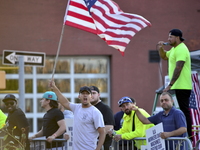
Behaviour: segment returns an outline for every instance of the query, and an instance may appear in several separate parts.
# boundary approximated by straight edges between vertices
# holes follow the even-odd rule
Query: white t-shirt
[[[101,113],[96,107],[92,106],[91,106],[87,108],[82,108],[82,104],[76,104],[70,103],[70,108],[74,114],[74,122],[73,127],[74,125],[73,132],[73,150],[92,150],[96,149],[97,143],[97,139],[99,135],[98,131],[96,130],[100,127],[104,127],[104,123],[102,114]]]

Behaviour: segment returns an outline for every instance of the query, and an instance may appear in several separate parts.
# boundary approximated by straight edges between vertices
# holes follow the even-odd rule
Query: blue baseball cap
[[[57,96],[54,92],[50,91],[46,91],[48,92],[45,92],[42,98],[45,98],[51,100],[57,101]]]
[[[127,102],[133,103],[132,99],[131,98],[126,96],[127,97],[122,97],[118,102],[119,107],[122,107],[120,106],[124,103],[129,103]]]

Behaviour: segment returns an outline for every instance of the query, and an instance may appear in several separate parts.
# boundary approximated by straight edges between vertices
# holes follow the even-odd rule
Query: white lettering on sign
[[[24,62],[29,63],[42,63],[42,57],[40,56],[23,56],[24,58]],[[10,61],[11,63],[16,64],[14,63],[19,61],[19,56],[21,55],[16,55],[15,52],[11,53],[10,55],[6,56],[6,59]]]

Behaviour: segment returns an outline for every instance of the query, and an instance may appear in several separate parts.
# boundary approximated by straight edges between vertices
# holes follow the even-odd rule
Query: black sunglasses
[[[5,102],[6,107],[7,106],[9,105],[13,106],[14,104],[14,102]]]

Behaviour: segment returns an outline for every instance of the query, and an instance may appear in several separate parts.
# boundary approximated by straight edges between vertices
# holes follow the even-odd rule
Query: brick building
[[[101,39],[96,35],[69,26],[65,26],[61,48],[59,56],[59,60],[64,60],[59,63],[56,73],[55,79],[66,78],[62,84],[58,81],[60,86],[68,98],[72,101],[77,102],[76,98],[78,93],[79,86],[86,84],[97,84],[102,92],[102,97],[104,101],[110,105],[114,113],[119,111],[117,101],[124,96],[130,96],[136,99],[139,106],[151,113],[155,94],[155,90],[163,85],[163,78],[167,73],[167,62],[162,61],[159,65],[156,58],[150,57],[150,53],[156,51],[156,45],[159,40],[167,41],[169,29],[178,28],[183,31],[183,36],[186,40],[185,43],[191,51],[200,49],[200,0],[184,1],[180,0],[156,1],[138,0],[134,1],[126,0],[121,1],[115,0],[123,11],[141,15],[147,19],[152,23],[152,27],[147,27],[136,34],[126,48],[124,57],[115,49],[109,46]],[[29,71],[30,67],[25,69],[30,76],[26,75],[26,87],[28,84],[32,85],[31,91],[26,91],[26,98],[27,102],[26,107],[27,114],[30,118],[39,111],[39,118],[42,118],[42,110],[28,107],[40,105],[34,101],[39,99],[44,91],[47,90],[47,85],[43,86],[47,80],[46,77],[51,78],[52,68],[57,51],[60,38],[64,15],[67,4],[67,1],[61,0],[42,1],[40,0],[21,0],[17,1],[9,0],[2,0],[0,4],[0,55],[2,55],[4,50],[13,50],[39,52],[45,52],[47,57],[45,68],[37,68]],[[33,126],[37,124],[37,118],[32,119]],[[31,76],[34,76],[34,71],[37,76],[37,80],[33,80]],[[34,89],[34,82],[38,82],[36,92]],[[7,75],[8,79],[13,79],[12,73]],[[45,73],[49,74],[45,77],[39,74]],[[6,94],[0,94],[0,100]],[[160,68],[162,68],[162,78],[160,73]],[[92,65],[89,69],[87,64]],[[38,129],[31,129],[34,132]],[[41,91],[38,87],[43,88]],[[63,64],[67,66],[63,68]],[[17,72],[15,72],[16,76],[17,80]],[[65,81],[67,88],[65,88]]]

